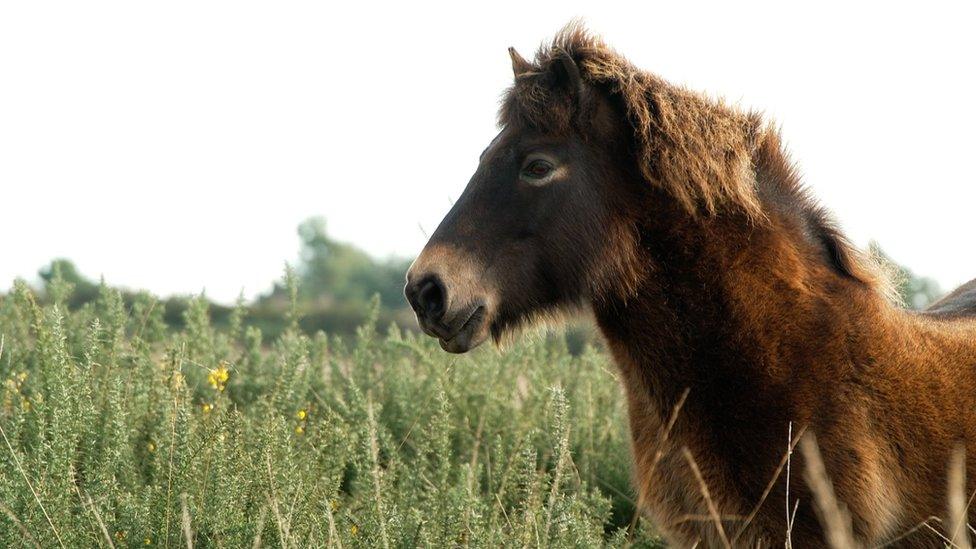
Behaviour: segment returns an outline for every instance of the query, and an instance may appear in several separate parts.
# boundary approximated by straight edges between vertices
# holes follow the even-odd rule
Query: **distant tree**
[[[80,274],[73,262],[67,259],[60,258],[51,261],[49,265],[40,269],[38,273],[44,284],[45,293],[49,298],[55,289],[51,286],[55,279],[60,278],[61,283],[70,287],[67,305],[71,308],[76,308],[84,304],[95,300],[98,295],[98,285]]]
[[[325,219],[316,217],[307,220],[298,227],[301,246],[299,262],[296,268],[300,325],[308,334],[320,330],[336,334],[350,334],[368,318],[373,296],[379,295],[380,302],[377,319],[382,327],[396,322],[402,328],[415,330],[415,323],[402,295],[405,273],[411,262],[405,258],[376,259],[354,245],[336,240],[327,234]],[[289,304],[288,291],[283,284],[276,284],[271,293],[259,298],[250,309],[252,319],[260,325],[265,334],[273,337],[281,328],[274,321]]]
[[[403,303],[402,290],[405,273],[409,265],[409,260],[397,259],[377,260],[351,244],[340,242],[328,236],[324,218],[312,218],[301,224],[298,231],[301,241],[301,262],[298,269],[300,298],[305,301],[317,301],[326,300],[341,304],[366,304],[375,294],[379,294],[383,304],[388,307],[400,307]]]

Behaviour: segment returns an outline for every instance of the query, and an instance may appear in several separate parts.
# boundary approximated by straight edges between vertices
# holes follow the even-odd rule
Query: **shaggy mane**
[[[557,33],[551,43],[541,46],[530,69],[520,74],[503,99],[499,115],[499,125],[524,125],[558,133],[571,131],[585,105],[575,105],[565,91],[554,88],[551,74],[554,63],[563,55],[574,59],[584,83],[608,93],[622,102],[633,133],[635,155],[640,171],[649,184],[662,188],[693,216],[710,215],[731,207],[745,214],[752,223],[766,223],[768,212],[761,201],[756,179],[756,163],[772,165],[784,178],[774,183],[794,201],[793,209],[810,228],[808,236],[824,250],[826,259],[838,272],[872,287],[890,298],[893,293],[887,276],[877,261],[852,245],[840,231],[825,209],[818,205],[800,183],[795,170],[781,149],[778,132],[756,112],[744,112],[721,101],[667,82],[657,76],[636,67],[577,22],[572,22]]]

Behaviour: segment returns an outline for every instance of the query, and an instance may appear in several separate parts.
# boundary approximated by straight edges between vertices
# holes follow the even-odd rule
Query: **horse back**
[[[932,314],[957,317],[958,316],[976,316],[976,278],[959,287],[955,290],[927,308],[924,312]]]

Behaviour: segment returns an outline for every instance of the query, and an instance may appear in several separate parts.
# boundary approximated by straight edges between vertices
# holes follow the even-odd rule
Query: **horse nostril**
[[[437,277],[428,277],[420,282],[413,301],[414,309],[425,317],[429,321],[435,321],[440,320],[445,311],[445,293],[443,285]]]

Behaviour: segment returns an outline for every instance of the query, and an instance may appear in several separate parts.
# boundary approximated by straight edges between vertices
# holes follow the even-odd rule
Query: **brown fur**
[[[849,510],[856,540],[870,546],[894,539],[930,516],[946,514],[946,467],[954,444],[967,446],[969,494],[976,486],[976,281],[925,313],[906,312],[890,303],[885,276],[847,240],[802,187],[775,131],[755,113],[743,113],[639,70],[577,26],[570,26],[530,62],[515,60],[516,80],[499,113],[504,130],[485,154],[479,172],[431,240],[430,249],[452,246],[459,261],[476,257],[488,282],[444,280],[448,312],[457,303],[467,319],[471,303],[487,303],[486,324],[496,336],[541,312],[580,303],[591,307],[623,376],[632,435],[637,490],[642,505],[668,539],[679,545],[720,545],[718,530],[712,521],[688,519],[709,513],[683,449],[689,450],[723,518],[724,531],[740,545],[782,545],[787,531],[785,507],[800,501],[791,535],[795,548],[825,545],[799,455],[794,455],[787,503],[785,474],[774,475],[788,446],[788,429],[814,431],[838,498]],[[566,156],[569,177],[542,191],[519,187],[500,198],[499,192],[527,139]],[[451,273],[451,267],[423,253],[409,275],[408,296],[428,272]],[[526,222],[510,210],[548,199],[576,224],[542,213]],[[941,546],[937,537],[924,528],[896,543],[906,546]],[[688,396],[667,439],[661,437],[670,413],[687,390]],[[513,223],[528,223],[529,229],[510,230]],[[453,287],[466,288],[454,299]],[[741,518],[756,513],[747,526]]]
[[[931,314],[947,316],[976,316],[976,280],[972,280],[952,292],[929,307],[926,311]]]

